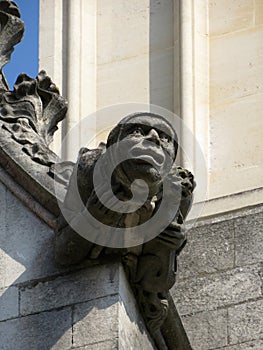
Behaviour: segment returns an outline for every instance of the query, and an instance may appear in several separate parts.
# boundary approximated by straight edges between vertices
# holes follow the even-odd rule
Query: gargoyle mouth
[[[165,157],[162,151],[156,148],[142,148],[134,147],[136,148],[132,148],[131,152],[132,159],[140,160],[145,163],[149,163],[158,168],[160,168],[164,165]]]

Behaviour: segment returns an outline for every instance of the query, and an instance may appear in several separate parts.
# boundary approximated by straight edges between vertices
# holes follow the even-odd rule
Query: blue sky
[[[15,50],[11,57],[11,61],[3,69],[7,80],[11,89],[13,88],[13,85],[17,77],[21,73],[25,73],[32,77],[36,76],[38,72],[38,30],[39,8],[39,0],[13,0],[19,6],[21,17],[25,24],[25,30],[24,37],[21,43],[15,46]]]

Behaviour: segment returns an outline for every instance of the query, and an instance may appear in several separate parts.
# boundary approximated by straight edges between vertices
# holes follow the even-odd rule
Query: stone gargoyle
[[[62,161],[49,147],[58,124],[66,115],[67,103],[59,94],[58,90],[46,73],[42,70],[36,79],[31,78],[24,74],[19,75],[12,92],[8,86],[1,68],[9,61],[14,45],[21,40],[24,29],[17,6],[11,1],[0,0],[0,69],[0,165],[12,180],[22,188],[17,190],[17,195],[51,226],[55,229],[55,253],[57,261],[62,265],[78,264],[85,259],[96,259],[105,254],[117,254],[121,256],[127,274],[147,326],[160,349],[166,349],[160,330],[167,317],[169,310],[169,290],[175,282],[177,256],[183,248],[186,242],[184,225],[187,214],[190,210],[195,182],[191,173],[175,164],[178,146],[177,136],[172,124],[163,116],[147,112],[139,112],[125,117],[111,130],[106,144],[101,143],[97,149],[81,149],[76,163]],[[39,205],[32,205],[32,197]],[[23,193],[29,193],[31,200]],[[184,348],[191,349],[188,343]]]
[[[94,259],[104,252],[114,251],[122,255],[132,285],[149,328],[154,332],[159,329],[167,314],[168,304],[166,294],[175,282],[176,259],[186,242],[184,230],[184,222],[192,202],[192,193],[195,186],[193,175],[185,169],[176,166],[175,161],[178,146],[176,134],[172,126],[164,117],[151,113],[141,112],[126,116],[110,133],[106,145],[102,144],[96,149],[81,149],[70,179],[62,211],[64,215],[60,215],[56,236],[56,258],[62,264],[73,264],[87,258]],[[139,183],[132,187],[133,182],[139,179],[143,180],[147,185],[148,191],[146,199],[139,208],[131,212],[118,211],[115,200],[122,202],[124,206],[139,194],[143,194],[143,187]],[[59,171],[64,167],[62,163],[52,168],[57,178],[60,176]],[[83,214],[86,210],[99,224],[95,227],[89,221],[89,216]],[[111,173],[112,163],[117,164],[112,173],[110,187],[107,181]],[[140,225],[147,224],[146,231],[135,231]],[[101,177],[95,187],[93,180],[99,176]],[[124,229],[115,235],[116,229]],[[156,216],[158,222],[150,220]],[[112,229],[106,230],[105,225]]]

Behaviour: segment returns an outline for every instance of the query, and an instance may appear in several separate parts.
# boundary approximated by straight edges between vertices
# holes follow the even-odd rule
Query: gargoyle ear
[[[70,161],[65,161],[63,162],[51,165],[50,167],[49,174],[57,181],[67,186],[69,182],[69,180],[72,174],[74,167],[75,163],[74,163]]]

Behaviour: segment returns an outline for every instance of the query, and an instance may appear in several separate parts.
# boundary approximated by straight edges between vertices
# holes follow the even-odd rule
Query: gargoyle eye
[[[143,128],[137,127],[132,131],[133,136],[134,135],[137,136],[144,135],[144,133],[142,129]]]
[[[171,141],[171,137],[170,137],[166,134],[165,133],[161,133],[159,136],[160,140],[165,143],[169,143]]]

